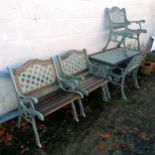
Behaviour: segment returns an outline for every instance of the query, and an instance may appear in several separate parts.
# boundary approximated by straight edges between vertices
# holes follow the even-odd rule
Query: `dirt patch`
[[[15,128],[15,124],[14,120],[4,124],[1,128],[5,128],[5,132],[12,136],[11,143],[8,145],[7,143],[3,142],[0,143],[0,154],[15,155],[15,154],[38,155],[107,155],[155,155],[155,94],[155,71],[151,77],[143,76],[138,76],[139,80],[140,90],[136,90],[130,80],[127,80],[127,87],[125,88],[128,99],[127,101],[121,100],[120,92],[119,88],[114,87],[110,85],[111,95],[111,100],[106,103],[101,101],[101,95],[99,90],[93,93],[87,98],[84,99],[83,102],[87,116],[85,119],[80,117],[80,121],[81,122],[77,123],[72,119],[72,115],[70,107],[60,110],[56,112],[46,119],[43,123],[38,121],[37,123],[39,128],[39,131],[43,145],[42,149],[37,148],[35,144],[33,132],[30,128],[22,127],[27,129],[23,130]],[[10,131],[10,123],[12,123],[11,127]]]

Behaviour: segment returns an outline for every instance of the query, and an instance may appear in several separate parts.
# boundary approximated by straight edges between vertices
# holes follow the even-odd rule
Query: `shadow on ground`
[[[127,81],[127,87],[125,88],[128,99],[127,101],[121,100],[119,89],[115,87],[111,89],[111,100],[106,103],[101,101],[100,91],[98,90],[90,95],[89,98],[85,98],[83,101],[87,118],[80,118],[80,122],[76,123],[72,118],[72,115],[70,107],[66,107],[66,108],[54,113],[43,122],[37,122],[39,128],[39,132],[41,136],[41,140],[43,145],[42,149],[37,148],[35,144],[34,137],[33,133],[31,129],[25,130],[21,130],[14,127],[14,120],[4,124],[5,129],[8,130],[7,134],[12,134],[13,140],[8,146],[3,142],[0,143],[0,155],[16,155],[20,154],[31,155],[102,155],[155,155],[155,87],[155,71],[151,77],[143,76],[139,76],[139,80],[140,90],[138,91],[134,89],[132,83],[129,81]]]

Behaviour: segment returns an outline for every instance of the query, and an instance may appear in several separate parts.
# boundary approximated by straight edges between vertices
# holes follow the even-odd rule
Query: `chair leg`
[[[135,88],[139,89],[139,86],[137,80],[137,71],[139,70],[137,70],[133,72],[132,75],[133,76],[134,84]]]
[[[121,48],[120,47],[122,43],[124,38],[123,39],[123,35],[122,38],[118,44],[117,43],[117,48]]]
[[[76,88],[76,90],[74,91],[80,92],[85,95],[88,96],[89,94],[90,93],[86,90],[80,88]]]
[[[140,43],[139,38],[139,34],[137,34],[137,43],[138,43],[137,47],[138,45],[137,50],[140,51]]]
[[[36,145],[40,148],[42,147],[39,136],[36,126],[34,115],[33,117],[32,115],[31,122],[34,132],[36,141]]]
[[[22,111],[18,110],[18,119],[16,125],[19,129],[20,128],[21,120],[21,116],[22,118],[21,113],[21,112]]]
[[[126,39],[123,35],[122,41],[124,48],[125,52],[124,50],[124,56],[127,57],[128,57],[126,50]]]
[[[111,36],[111,32],[110,32],[108,40],[106,44],[102,50],[103,52],[106,51],[107,48],[110,42],[112,34]]]
[[[106,102],[108,101],[107,92],[107,90],[105,86],[103,86],[101,87],[102,93],[102,100]]]
[[[85,111],[84,113],[84,108],[81,100],[79,98],[78,103],[78,104],[80,108],[80,115],[85,118],[86,116]]]
[[[79,122],[78,115],[77,117],[77,113],[74,103],[71,103],[72,108],[73,112],[73,119],[77,120],[75,121],[78,122]]]
[[[126,100],[127,98],[125,94],[124,87],[125,76],[124,78],[123,76],[121,83],[121,92],[122,98]]]
[[[108,99],[110,99],[111,98],[108,86],[108,84],[106,84],[106,87],[105,85],[107,94]]]

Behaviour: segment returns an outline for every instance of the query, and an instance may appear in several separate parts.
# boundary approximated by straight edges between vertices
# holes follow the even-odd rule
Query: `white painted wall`
[[[150,35],[154,35],[155,31],[155,10],[154,12],[155,5],[154,0],[107,0],[4,0],[0,0],[0,55],[0,71],[6,70],[6,66],[11,66],[14,64],[18,64],[22,63],[31,58],[48,58],[53,55],[55,55],[70,49],[81,49],[86,48],[89,53],[100,51],[104,46],[106,39],[107,34],[105,29],[104,10],[107,7],[117,6],[121,7],[125,7],[127,12],[127,17],[132,20],[145,19],[146,23],[144,26],[148,31],[147,35],[142,35],[141,41],[145,46]],[[9,111],[16,107],[15,98],[14,92],[12,90],[12,86],[9,79],[0,78],[0,115]]]

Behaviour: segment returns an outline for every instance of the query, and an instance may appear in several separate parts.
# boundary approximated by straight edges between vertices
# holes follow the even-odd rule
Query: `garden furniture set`
[[[13,68],[8,67],[11,75],[17,98],[18,104],[18,117],[17,126],[20,127],[21,119],[23,117],[32,125],[35,136],[37,146],[42,147],[40,140],[35,121],[36,117],[42,121],[49,115],[63,107],[70,104],[72,108],[73,112],[73,116],[76,121],[79,121],[77,113],[76,106],[79,106],[81,116],[86,117],[81,99],[85,96],[87,96],[93,91],[99,88],[101,89],[101,92],[103,101],[107,101],[110,99],[110,95],[108,87],[108,83],[111,82],[114,84],[120,84],[121,86],[122,97],[126,100],[126,96],[124,90],[124,85],[125,77],[130,72],[134,80],[135,87],[139,88],[137,81],[137,72],[140,65],[143,59],[143,57],[140,52],[139,38],[139,34],[147,31],[141,29],[141,23],[145,21],[141,20],[134,23],[139,23],[140,29],[136,30],[130,30],[127,26],[134,22],[129,22],[126,18],[125,10],[114,7],[111,9],[106,9],[107,15],[109,19],[110,29],[109,39],[104,49],[104,51],[96,53],[92,55],[88,56],[86,50],[70,50],[62,55],[58,55],[56,59],[51,58],[47,60],[43,60],[33,59],[28,61],[20,67],[12,69]],[[137,40],[138,46],[136,50],[133,50],[126,48],[125,41],[126,37],[132,38]],[[107,49],[108,45],[111,40],[117,42],[117,48]],[[122,37],[120,41],[117,40],[118,35]],[[124,64],[123,67],[119,65]]]

